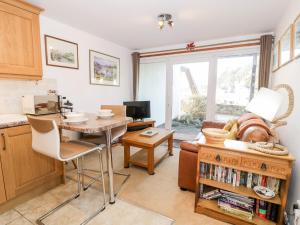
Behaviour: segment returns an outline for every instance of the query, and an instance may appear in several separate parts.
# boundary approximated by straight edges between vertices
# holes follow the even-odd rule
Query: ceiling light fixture
[[[172,20],[172,15],[170,14],[162,14],[158,15],[158,24],[161,31],[164,27],[166,23],[167,24],[172,28],[174,26],[174,22]]]

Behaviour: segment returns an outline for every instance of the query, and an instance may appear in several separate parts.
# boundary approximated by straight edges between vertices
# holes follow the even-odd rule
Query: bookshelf
[[[292,155],[282,156],[269,155],[248,149],[246,143],[235,141],[225,141],[224,145],[214,145],[202,143],[199,143],[198,148],[198,162],[195,201],[195,212],[209,216],[219,220],[233,224],[243,225],[244,224],[256,224],[279,225],[283,224],[284,212],[286,205],[292,167],[295,159]],[[208,200],[200,197],[200,193],[201,185],[213,189],[217,189],[231,192],[260,201],[264,201],[267,204],[276,204],[277,216],[276,221],[273,221],[259,217],[254,210],[254,214],[251,220],[237,216],[233,214],[226,212],[219,207],[217,200]],[[280,188],[278,193],[273,199],[263,199],[257,195],[251,188],[242,185],[234,186],[230,183],[220,181],[203,177],[203,171],[201,171],[200,163],[210,164],[216,166],[221,166],[225,168],[230,168],[248,173],[254,173],[260,176],[268,176],[273,178],[280,179]]]

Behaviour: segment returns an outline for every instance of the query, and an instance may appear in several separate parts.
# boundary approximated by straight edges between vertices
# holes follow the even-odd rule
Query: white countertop
[[[0,114],[0,128],[6,128],[16,126],[27,124],[28,124],[27,118],[26,115],[18,114]]]

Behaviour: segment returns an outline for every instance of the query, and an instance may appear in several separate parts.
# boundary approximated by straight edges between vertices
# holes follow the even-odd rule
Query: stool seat
[[[84,155],[94,151],[97,147],[97,145],[90,143],[83,142],[81,141],[74,140],[66,142],[61,142],[60,145],[60,150],[61,158],[65,159],[69,160],[68,161],[79,157],[82,155]]]

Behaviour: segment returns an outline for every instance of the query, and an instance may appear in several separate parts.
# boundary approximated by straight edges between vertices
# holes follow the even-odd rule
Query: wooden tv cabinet
[[[284,156],[278,156],[266,154],[253,150],[247,148],[247,144],[239,141],[225,141],[224,145],[213,145],[202,143],[198,144],[198,158],[196,183],[195,206],[195,212],[199,213],[233,224],[250,224],[279,225],[283,224],[284,216],[284,211],[286,206],[289,187],[293,163],[295,159],[291,154]],[[226,213],[220,209],[216,200],[207,200],[200,197],[200,186],[201,184],[212,187],[216,189],[220,189],[232,192],[255,199],[264,201],[278,205],[277,218],[276,222],[261,218],[254,213],[252,220],[244,219],[231,214]],[[243,186],[235,187],[231,184],[211,179],[201,177],[200,168],[200,163],[204,163],[238,170],[276,178],[281,179],[281,184],[279,192],[274,198],[268,200],[261,198],[250,188]]]
[[[155,122],[157,121],[150,119],[144,119],[146,120],[138,121],[134,121],[127,124],[127,128],[130,128],[127,130],[135,130],[134,128],[142,127],[146,128],[151,127],[155,127]],[[138,130],[140,129],[135,129]]]

